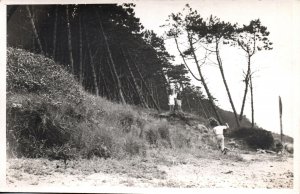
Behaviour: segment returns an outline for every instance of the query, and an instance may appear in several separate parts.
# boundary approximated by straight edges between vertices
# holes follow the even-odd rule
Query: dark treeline
[[[113,4],[99,5],[11,5],[7,7],[7,38],[8,46],[22,48],[37,53],[41,53],[66,67],[77,79],[86,90],[96,95],[101,96],[113,101],[138,105],[142,107],[168,110],[168,97],[171,82],[181,87],[183,96],[183,110],[200,114],[205,118],[213,115],[208,104],[199,87],[192,86],[184,65],[172,65],[173,57],[166,51],[163,38],[158,36],[152,31],[146,30],[135,16],[133,4],[125,4],[121,5]]]
[[[137,105],[146,108],[151,108],[159,110],[168,110],[168,96],[173,85],[177,91],[181,91],[183,111],[195,113],[205,118],[216,117],[220,122],[225,121],[235,128],[248,121],[243,114],[249,87],[251,96],[252,126],[254,126],[253,75],[251,58],[260,50],[270,50],[272,44],[268,39],[269,32],[266,27],[262,25],[259,19],[250,21],[248,25],[239,26],[223,21],[219,18],[212,16],[206,19],[201,17],[199,13],[187,5],[181,13],[172,13],[166,21],[166,38],[173,39],[182,60],[183,64],[174,64],[174,57],[169,54],[165,47],[164,38],[157,35],[152,31],[145,29],[136,16],[134,10],[135,4],[99,4],[95,5],[7,5],[7,46],[20,48],[47,56],[63,66],[75,77],[85,90],[95,95],[104,97],[112,101]],[[225,74],[226,69],[220,54],[222,47],[236,47],[243,50],[247,58],[247,66],[244,76],[245,88],[243,93],[242,106],[239,115],[232,98]],[[216,105],[217,100],[213,96],[207,83],[207,77],[202,70],[202,66],[206,65],[208,57],[217,66],[221,74],[227,97],[232,109],[229,117],[227,112],[222,110]],[[192,85],[188,72],[200,83],[201,87]],[[197,71],[191,72],[192,65],[196,65]]]

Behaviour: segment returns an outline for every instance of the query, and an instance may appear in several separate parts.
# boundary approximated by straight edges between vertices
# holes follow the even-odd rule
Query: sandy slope
[[[104,160],[100,159],[89,161],[85,160],[77,161],[70,161],[66,168],[61,161],[50,161],[43,159],[7,159],[7,185],[11,190],[22,188],[39,188],[42,186],[65,186],[74,188],[74,186],[115,186],[138,187],[158,187],[205,188],[293,188],[293,158],[290,156],[280,156],[269,154],[257,154],[253,152],[249,154],[241,154],[243,161],[236,161],[221,157],[213,159],[194,157],[188,155],[177,158],[173,156],[155,159],[151,158],[146,159],[144,158],[128,159],[120,161],[114,160]]]

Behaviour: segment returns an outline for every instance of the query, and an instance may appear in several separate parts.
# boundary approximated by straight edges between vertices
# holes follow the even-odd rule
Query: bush
[[[261,128],[254,128],[244,127],[237,130],[233,131],[231,135],[240,138],[245,139],[248,145],[254,148],[268,149],[273,147],[274,139],[271,132],[269,131],[267,131]]]
[[[128,114],[122,113],[120,115],[120,124],[122,127],[124,132],[129,133],[131,130],[131,128],[133,124],[134,120],[134,116],[132,114],[126,113]]]
[[[127,136],[125,140],[124,147],[125,152],[130,154],[130,156],[137,155],[141,154],[141,155],[145,156],[146,154],[146,147],[144,141],[141,140],[136,137],[131,136]]]
[[[175,130],[177,131],[174,131],[172,138],[173,140],[173,144],[175,148],[183,148],[188,146],[189,140],[189,138],[188,140],[182,131]]]
[[[148,144],[152,145],[156,147],[162,146],[163,147],[172,147],[170,129],[170,127],[167,121],[163,119],[164,120],[160,120],[150,119],[147,124],[145,124],[141,125],[143,135],[139,137],[144,137]]]
[[[273,149],[275,152],[279,152],[283,150],[284,146],[283,145],[279,139],[274,139],[273,148]]]
[[[150,129],[146,131],[145,130],[145,134],[147,142],[151,145],[157,145],[158,141],[158,135],[157,130],[153,129]]]
[[[211,133],[205,133],[201,135],[201,140],[205,145],[209,146],[213,149],[218,149],[216,137],[215,139],[215,135],[210,132]]]
[[[71,132],[65,125],[66,119],[61,117],[64,113],[62,109],[64,106],[57,107],[52,104],[48,102],[48,100],[36,95],[18,95],[18,100],[8,98],[7,103],[7,120],[6,124],[7,134],[7,140],[10,146],[10,147],[14,147],[15,155],[23,155],[27,157],[37,157],[41,156],[41,150],[55,145],[61,146],[70,140]],[[35,151],[36,148],[37,154]],[[67,115],[64,117],[68,117]]]
[[[188,130],[184,127],[183,126],[181,127],[173,126],[172,131],[171,129],[171,134],[172,144],[174,148],[191,148],[195,143],[194,138],[194,134],[192,134],[190,130]]]
[[[161,127],[159,127],[158,130],[158,132],[161,138],[169,141],[170,139],[170,134],[169,129],[165,126]]]

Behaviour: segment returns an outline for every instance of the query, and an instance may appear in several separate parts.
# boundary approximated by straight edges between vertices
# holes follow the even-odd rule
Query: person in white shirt
[[[213,129],[214,133],[215,133],[218,145],[218,146],[221,150],[223,154],[226,154],[226,151],[227,149],[224,144],[224,138],[223,131],[229,128],[228,124],[226,122],[226,125],[219,125],[219,122],[217,120],[213,119],[212,119],[210,120],[210,124]]]
[[[168,100],[169,102],[170,112],[173,112],[174,110],[175,102],[176,94],[172,88],[170,95],[169,93],[169,99]]]

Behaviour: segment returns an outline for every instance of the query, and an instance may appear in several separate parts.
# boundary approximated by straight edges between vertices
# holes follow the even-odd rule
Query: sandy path
[[[180,165],[165,169],[167,173],[167,180],[175,186],[194,187],[225,188],[231,187],[236,188],[244,187],[242,188],[292,188],[293,184],[293,162],[292,158],[288,158],[286,162],[278,161],[260,161],[256,162],[252,161],[235,163],[217,160],[209,160],[196,164],[192,164]]]
[[[203,188],[293,188],[293,160],[290,156],[281,158],[275,155],[263,154],[243,154],[244,161],[236,162],[228,160],[215,160],[202,158],[194,159],[186,162],[166,165],[161,164],[157,165],[153,164],[161,175],[161,177],[155,176],[142,176],[143,171],[141,170],[141,176],[137,175],[132,176],[125,172],[120,171],[116,172],[112,169],[110,173],[104,172],[84,172],[69,168],[65,169],[61,168],[56,168],[54,162],[45,166],[39,165],[40,170],[36,171],[28,171],[11,165],[9,161],[7,163],[7,185],[12,191],[23,187],[28,188],[37,188],[45,186],[68,186],[66,187],[103,186],[150,187]],[[35,162],[43,163],[37,160]],[[105,166],[105,163],[100,164]]]

